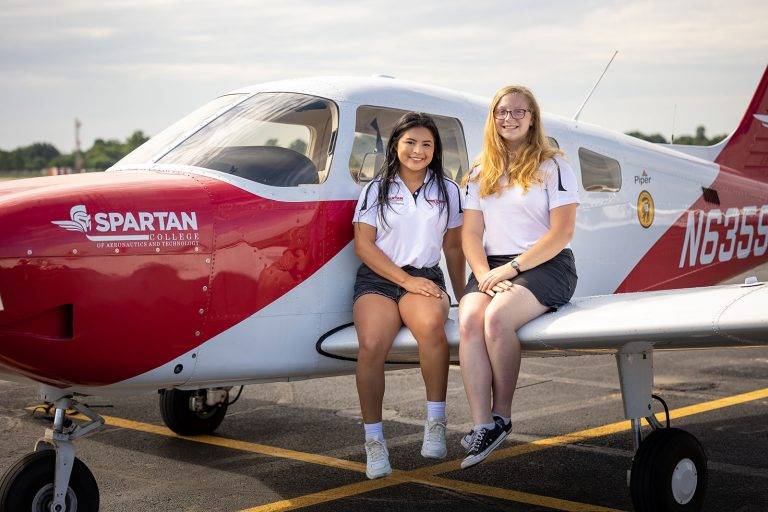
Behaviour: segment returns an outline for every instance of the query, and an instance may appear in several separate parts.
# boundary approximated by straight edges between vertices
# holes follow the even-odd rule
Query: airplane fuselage
[[[352,215],[361,187],[350,171],[350,155],[355,139],[355,114],[362,105],[423,111],[459,121],[470,158],[479,152],[487,105],[484,100],[440,89],[361,79],[341,88],[333,81],[290,81],[241,90],[244,100],[264,91],[294,92],[334,102],[339,112],[326,179],[320,183],[277,188],[223,171],[153,159],[143,163],[119,164],[105,173],[21,180],[0,186],[0,299],[0,368],[33,380],[88,393],[128,392],[177,386],[195,388],[348,373],[354,365],[318,354],[314,344],[322,334],[351,321],[352,284],[359,261],[352,250]],[[768,185],[715,163],[579,122],[546,115],[546,129],[572,163],[581,187],[576,233],[572,243],[580,276],[576,296],[712,285],[768,261]]]

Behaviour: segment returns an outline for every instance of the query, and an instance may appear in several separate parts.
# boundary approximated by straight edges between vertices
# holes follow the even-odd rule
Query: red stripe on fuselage
[[[107,192],[110,180],[120,179],[117,172],[74,191],[63,202],[53,200],[56,188],[27,197],[27,204],[15,204],[18,215],[0,219],[15,229],[13,236],[3,234],[17,249],[25,237],[38,244],[30,257],[6,254],[0,258],[0,288],[5,308],[0,314],[0,365],[37,380],[60,386],[100,386],[122,381],[160,366],[193,349],[284,296],[316,272],[352,240],[353,201],[280,202],[259,197],[215,179],[185,175],[161,186],[149,175],[144,186]],[[68,217],[64,205],[87,204],[89,210],[198,210],[198,227],[206,240],[204,249],[178,248],[153,254],[153,250],[127,249],[121,253],[98,249],[80,233],[65,231],[49,222]],[[50,326],[50,318],[59,319],[68,312],[60,306],[71,304],[72,332]],[[56,238],[55,248],[45,247],[46,231]],[[76,255],[62,249],[81,247]],[[40,330],[36,330],[35,319],[40,318]],[[60,204],[55,212],[50,204]],[[88,202],[98,199],[98,206]]]
[[[714,285],[768,261],[768,252],[760,250],[768,244],[768,206],[761,212],[761,208],[768,203],[768,184],[745,178],[722,166],[715,182],[709,186],[718,192],[720,205],[708,203],[702,195],[695,203],[685,210],[670,228],[664,233],[631,271],[614,293],[654,290],[672,289]],[[728,209],[737,214],[725,219]],[[750,207],[756,207],[755,215]]]

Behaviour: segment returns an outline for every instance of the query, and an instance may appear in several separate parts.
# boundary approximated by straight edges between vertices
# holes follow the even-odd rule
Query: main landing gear
[[[661,398],[651,394],[653,380],[652,347],[648,344],[628,344],[616,355],[625,413],[631,421],[635,453],[631,469],[628,473],[628,481],[634,510],[638,512],[696,512],[702,510],[707,484],[707,457],[701,445],[693,435],[683,430],[670,427],[667,407]],[[660,399],[667,413],[666,426],[661,424],[652,413],[652,398]],[[645,418],[654,430],[643,439],[641,427],[641,418]]]
[[[83,462],[75,457],[73,441],[99,430],[104,424],[103,419],[87,407],[68,396],[53,398],[44,394],[44,400],[54,403],[55,410],[53,429],[46,429],[44,437],[36,443],[35,451],[25,456],[15,463],[0,479],[0,512],[30,511],[35,512],[96,512],[99,507],[99,493],[97,484],[91,472]],[[70,408],[87,417],[90,421],[83,424],[75,424],[65,416]]]
[[[231,388],[214,388],[187,391],[176,389],[161,389],[159,402],[161,414],[164,422],[168,428],[179,435],[188,436],[207,434],[214,432],[222,422],[230,405],[239,398],[242,388],[233,402],[229,402],[229,392]]]

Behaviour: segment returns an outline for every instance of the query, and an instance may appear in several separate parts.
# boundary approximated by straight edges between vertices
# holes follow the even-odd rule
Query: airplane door
[[[350,230],[354,205],[363,189],[373,178],[383,162],[387,142],[393,127],[407,110],[369,105],[343,104],[341,115],[341,125],[333,167],[329,180],[333,185],[328,192],[338,194],[338,190],[343,189],[353,198],[348,216]],[[325,289],[335,291],[326,294],[324,316],[333,319],[328,321],[328,325],[349,321],[352,303],[352,291],[356,271],[360,264],[350,244],[325,271]],[[447,177],[458,180],[466,173],[469,165],[464,128],[457,118],[428,112],[435,121],[443,146],[443,168]],[[440,263],[446,275],[444,260]],[[354,128],[349,130],[344,127]]]

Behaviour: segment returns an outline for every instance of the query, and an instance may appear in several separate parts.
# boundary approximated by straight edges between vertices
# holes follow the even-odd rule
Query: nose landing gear
[[[83,462],[75,457],[73,441],[90,434],[101,428],[105,422],[100,416],[71,397],[62,397],[54,401],[55,412],[53,429],[46,429],[45,436],[36,444],[35,452],[26,455],[9,468],[0,480],[0,512],[30,511],[35,512],[96,512],[99,507],[99,493],[97,484],[91,472]],[[66,411],[72,408],[90,419],[86,424],[74,424],[66,418]]]

